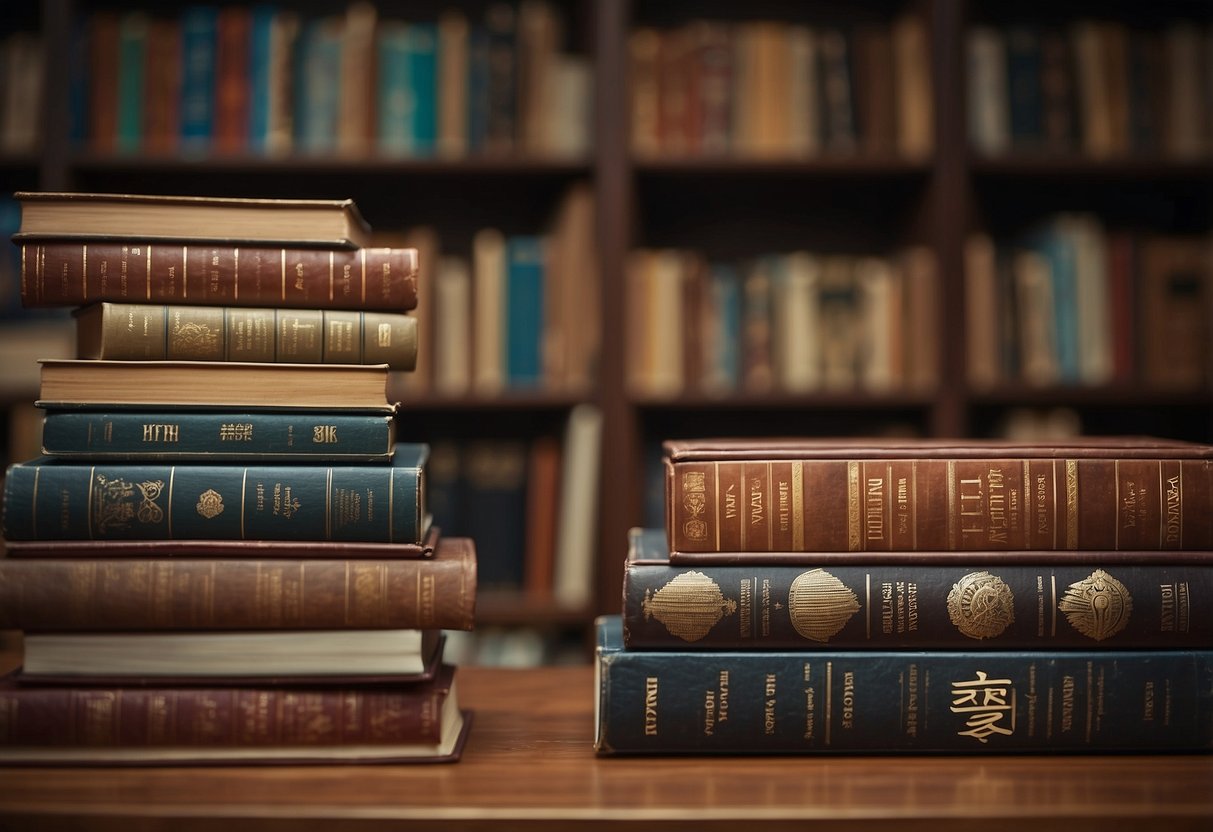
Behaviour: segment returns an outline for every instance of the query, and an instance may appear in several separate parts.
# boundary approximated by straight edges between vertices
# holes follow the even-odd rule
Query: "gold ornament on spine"
[[[1123,584],[1100,568],[1086,578],[1070,585],[1059,603],[1059,608],[1064,614],[1069,624],[1086,636],[1099,641],[1121,632],[1127,625],[1132,609],[1132,597]]]
[[[792,625],[799,635],[807,639],[824,643],[843,629],[860,607],[856,594],[840,580],[821,569],[814,569],[795,577],[789,590],[789,613]]]
[[[735,612],[737,607],[737,601],[725,598],[718,585],[704,574],[696,571],[689,571],[677,576],[654,593],[647,589],[641,606],[646,621],[655,618],[663,624],[669,633],[689,643],[703,638],[722,618]]]

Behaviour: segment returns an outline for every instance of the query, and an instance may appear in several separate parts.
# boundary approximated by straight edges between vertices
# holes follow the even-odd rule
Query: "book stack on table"
[[[416,359],[416,249],[365,248],[369,230],[351,201],[248,200],[84,194],[21,194],[22,302],[77,307],[78,360],[43,362],[39,406],[45,409],[44,457],[10,466],[4,484],[4,557],[0,559],[0,627],[24,630],[24,664],[0,685],[0,762],[109,764],[446,761],[458,759],[471,721],[458,705],[454,667],[443,661],[443,630],[473,628],[477,557],[472,539],[441,537],[427,510],[425,484],[429,448],[396,437],[396,404],[387,400],[388,371],[412,369]]]
[[[666,529],[633,529],[625,569],[622,613],[598,621],[596,748],[601,754],[1142,752],[1213,750],[1213,619],[1199,612],[1213,592],[1213,447],[1139,437],[1090,437],[1052,448],[1000,441],[724,440],[666,442]]]

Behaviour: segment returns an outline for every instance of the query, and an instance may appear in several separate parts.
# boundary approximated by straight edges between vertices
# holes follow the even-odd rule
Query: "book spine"
[[[820,654],[770,651],[683,653],[648,651],[607,651],[600,648],[597,741],[599,753],[766,753],[939,752],[972,754],[1207,750],[1210,746],[1210,691],[1213,686],[1213,654],[1206,651],[1070,652],[995,653],[863,651]]]
[[[122,17],[120,25],[118,65],[117,124],[116,149],[120,152],[131,153],[139,150],[145,139],[143,129],[145,93],[145,54],[148,47],[148,20],[145,14],[131,13]]]
[[[0,746],[74,747],[154,749],[160,747],[222,748],[284,746],[333,746],[346,743],[366,744],[440,741],[442,704],[449,690],[435,685],[343,688],[271,687],[136,687],[27,685],[0,688]]]
[[[220,9],[217,21],[216,44],[214,139],[215,149],[222,153],[236,153],[248,148],[250,101],[250,60],[252,29],[252,14],[249,6],[227,6]]]
[[[418,267],[416,250],[406,248],[378,248],[339,250],[163,244],[137,241],[112,242],[51,241],[21,243],[21,302],[27,307],[72,306],[103,301],[301,308],[409,310],[417,306],[416,272]]]
[[[181,145],[183,149],[196,151],[208,148],[212,139],[215,100],[218,15],[215,7],[196,6],[185,9],[182,15],[182,79],[180,117]]]
[[[543,383],[542,351],[544,308],[543,286],[544,280],[544,241],[539,237],[515,236],[507,239],[506,314],[506,381],[509,386],[532,386]]]
[[[426,23],[412,23],[406,29],[406,61],[408,65],[408,78],[409,92],[413,105],[408,123],[411,155],[422,157],[433,156],[437,148],[438,116],[438,29],[436,24]]]
[[[301,460],[384,461],[390,458],[393,442],[392,414],[279,413],[263,412],[123,412],[53,411],[47,413],[43,424],[42,453],[61,458],[103,461],[160,461],[198,459],[209,461],[258,461],[278,457]]]
[[[1053,566],[990,562],[947,566],[923,565],[910,558],[902,565],[735,565],[680,567],[650,563],[629,563],[625,573],[623,613],[627,648],[740,649],[1050,649],[1071,648],[1104,649],[1200,647],[1213,644],[1213,622],[1193,614],[1213,592],[1213,566],[1109,564],[1105,570],[1091,563]]]
[[[671,549],[683,552],[743,552],[1099,550],[1213,549],[1213,514],[1207,510],[1213,495],[1213,461],[1190,459],[1017,459],[963,459],[667,461],[667,529]]]
[[[270,123],[272,34],[276,9],[266,3],[251,6],[248,77],[248,130],[246,138],[247,145],[252,152],[265,153],[269,151]]]
[[[417,359],[417,320],[406,315],[348,310],[294,310],[246,307],[167,306],[105,303],[91,311],[100,321],[79,320],[78,357],[114,360],[183,360],[349,364],[388,364],[393,370],[411,371]]]
[[[461,555],[449,557],[440,552],[434,559],[394,559],[184,558],[160,559],[136,558],[108,559],[0,558],[0,620],[4,627],[31,631],[270,630],[415,628],[471,630],[476,586],[475,555],[469,544]],[[444,549],[461,539],[444,538]]]
[[[421,538],[423,499],[420,468],[398,466],[240,465],[96,465],[34,461],[11,466],[6,479],[3,525],[5,537],[15,540],[130,539],[249,539],[315,541],[418,542]],[[239,434],[248,425],[232,425]]]

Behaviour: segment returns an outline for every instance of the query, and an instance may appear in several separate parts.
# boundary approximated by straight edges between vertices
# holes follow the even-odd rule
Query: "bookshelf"
[[[570,412],[581,403],[595,406],[602,418],[591,601],[572,609],[523,593],[493,592],[481,610],[481,622],[585,634],[593,613],[617,609],[626,529],[654,519],[654,452],[659,439],[691,435],[909,432],[934,436],[995,435],[1022,409],[1077,417],[1083,430],[1095,433],[1143,432],[1213,441],[1213,362],[1205,361],[1203,381],[1182,389],[1156,389],[1140,373],[1095,384],[1029,384],[1015,377],[980,386],[969,381],[965,251],[971,233],[987,232],[995,242],[1011,244],[1024,230],[1060,212],[1086,211],[1114,230],[1206,236],[1213,227],[1213,135],[1192,155],[1149,146],[1102,156],[1074,146],[1034,147],[1012,142],[1001,153],[982,152],[970,137],[969,41],[975,26],[1004,34],[1015,26],[1056,29],[1090,17],[1164,34],[1173,21],[1193,21],[1207,37],[1213,14],[1198,0],[1059,4],[1027,0],[1012,6],[979,0],[870,0],[860,3],[710,0],[564,0],[553,4],[566,21],[566,47],[593,64],[592,144],[586,153],[572,158],[539,152],[412,158],[379,154],[135,153],[100,152],[72,141],[67,100],[71,79],[68,61],[47,62],[42,139],[33,151],[0,155],[0,181],[6,191],[29,188],[355,198],[374,227],[392,232],[428,224],[439,230],[444,247],[468,256],[476,230],[491,226],[516,234],[536,233],[574,182],[592,185],[599,295],[579,298],[602,333],[590,386],[584,389],[422,394],[403,387],[405,435],[467,442],[487,430],[496,439],[529,441],[561,435]],[[636,321],[625,291],[630,253],[639,248],[694,250],[728,262],[798,250],[858,256],[887,255],[909,246],[923,247],[934,256],[933,382],[921,387],[704,391],[687,386],[665,394],[637,391],[630,382],[629,353]],[[638,152],[632,144],[631,38],[635,30],[674,31],[695,20],[719,21],[736,30],[756,21],[775,21],[787,27],[878,28],[909,18],[926,36],[931,145],[928,153],[906,153],[895,143],[840,152],[804,152],[803,148],[720,153]],[[48,43],[67,43],[74,25],[99,10],[129,11],[149,4],[43,0],[6,19],[5,30],[40,31]],[[491,4],[478,0],[382,1],[379,18],[434,19],[447,7],[480,17]],[[1207,334],[1213,321],[1213,291],[1205,284],[1200,316]],[[321,5],[299,0],[283,5],[305,16],[321,13]]]

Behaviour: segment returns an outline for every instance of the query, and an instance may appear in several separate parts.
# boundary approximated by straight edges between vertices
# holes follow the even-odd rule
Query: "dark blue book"
[[[210,145],[213,131],[215,99],[218,17],[217,8],[210,6],[193,6],[184,10],[181,17],[182,41],[182,71],[180,115],[182,149],[188,151],[206,150]]]
[[[395,448],[395,418],[391,412],[337,413],[318,411],[141,411],[49,410],[43,424],[43,453],[56,458],[99,461],[189,461],[204,462],[243,461],[252,462],[281,461],[388,462]]]
[[[486,26],[474,24],[469,27],[468,46],[467,89],[467,113],[468,149],[470,154],[477,154],[484,151],[488,132],[490,99],[489,74],[489,34]]]
[[[624,649],[620,616],[599,617],[596,669],[597,704],[595,746],[599,754],[786,754],[911,753],[984,754],[1208,751],[1213,748],[1213,650],[1108,651],[785,651],[648,651]]]
[[[544,325],[544,239],[536,236],[514,236],[507,239],[506,307],[506,385],[512,387],[538,386],[543,380],[542,344]]]
[[[1010,127],[1012,145],[1017,148],[1037,148],[1044,142],[1044,88],[1042,82],[1042,63],[1041,40],[1038,32],[1028,27],[1017,26],[1008,29],[1006,35],[1007,77]]]
[[[10,540],[268,540],[420,543],[425,529],[424,473],[429,447],[423,444],[398,444],[391,465],[260,464],[247,466],[220,464],[95,464],[42,458],[9,466],[4,489],[3,535]]]
[[[325,153],[335,151],[337,139],[337,123],[340,109],[341,19],[326,17],[307,21],[303,26],[296,45],[294,76],[293,128],[296,146],[302,153]]]
[[[259,4],[251,7],[250,41],[248,72],[249,102],[248,145],[252,151],[263,153],[268,150],[270,129],[271,75],[271,46],[273,25],[277,9],[271,5]]]

